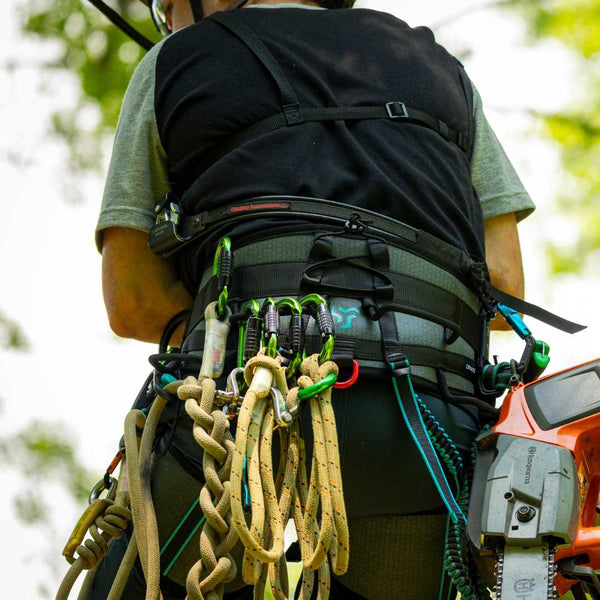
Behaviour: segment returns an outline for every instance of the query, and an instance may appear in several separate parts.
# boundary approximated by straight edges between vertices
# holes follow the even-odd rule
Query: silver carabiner
[[[244,399],[240,392],[240,386],[238,382],[240,375],[243,377],[244,369],[239,366],[231,371],[227,379],[226,391],[221,391],[217,390],[215,396],[215,400],[221,403],[223,412],[231,419],[236,416],[239,408]]]
[[[274,387],[271,387],[270,394],[273,404],[275,422],[281,427],[289,427],[293,421],[293,417],[287,407],[286,399],[280,390]]]

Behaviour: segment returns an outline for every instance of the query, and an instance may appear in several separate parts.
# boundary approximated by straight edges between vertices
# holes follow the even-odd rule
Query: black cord
[[[449,389],[445,373],[440,368],[436,368],[436,372],[440,391],[444,400],[456,405],[464,404],[474,406],[484,413],[497,419],[499,416],[500,411],[482,400],[473,396],[462,395],[458,396],[452,394]]]
[[[113,9],[106,4],[103,0],[90,0],[88,1],[101,12],[116,26],[129,37],[147,51],[151,49],[155,44],[136,29],[130,24]]]
[[[183,310],[173,316],[166,325],[159,341],[159,353],[167,353],[171,338],[180,324],[187,320],[192,311],[188,310]]]

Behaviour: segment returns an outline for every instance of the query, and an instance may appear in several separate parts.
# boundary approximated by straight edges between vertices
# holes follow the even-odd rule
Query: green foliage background
[[[556,199],[558,210],[578,227],[579,234],[575,244],[548,243],[549,265],[555,274],[580,272],[592,263],[599,265],[600,233],[600,0],[498,0],[497,4],[522,16],[528,25],[532,41],[548,38],[559,40],[577,57],[581,73],[572,106],[560,113],[536,116],[544,123],[545,136],[559,146],[565,175]],[[100,172],[116,126],[123,95],[132,73],[145,52],[107,21],[94,7],[84,0],[27,0],[17,6],[22,31],[33,38],[47,42],[52,50],[42,65],[50,80],[54,73],[69,73],[78,83],[78,98],[74,109],[55,111],[49,124],[51,132],[67,144],[70,158],[69,170],[73,173]],[[76,499],[82,501],[96,478],[79,463],[74,447],[61,424],[36,421],[8,438],[0,439],[0,461],[20,471],[26,479],[37,484],[42,481],[58,482]],[[15,501],[18,517],[26,523],[43,524],[47,511],[37,487],[31,484],[18,492]],[[157,42],[158,37],[148,16],[148,9],[137,0],[113,0],[112,5],[149,38]],[[27,350],[28,343],[17,323],[0,313],[0,346],[17,351]]]
[[[576,224],[579,235],[577,241],[568,247],[561,243],[549,243],[548,249],[551,268],[555,274],[570,273],[583,273],[587,267],[594,266],[589,272],[596,272],[600,262],[600,0],[524,0],[515,3],[516,9],[528,23],[533,39],[556,38],[578,57],[579,71],[573,104],[564,112],[540,117],[544,120],[546,136],[560,145],[564,174],[562,187],[557,192],[557,205],[563,217]]]

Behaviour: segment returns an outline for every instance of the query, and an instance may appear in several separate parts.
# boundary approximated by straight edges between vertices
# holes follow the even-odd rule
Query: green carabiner
[[[241,308],[241,312],[249,315],[247,320],[240,321],[238,340],[237,367],[244,367],[249,358],[248,354],[256,355],[260,349],[261,345],[262,329],[260,315],[261,306],[258,300],[251,299],[245,302]],[[251,345],[247,348],[247,342]],[[249,330],[249,336],[246,335]]]
[[[298,399],[302,401],[306,400],[315,396],[332,387],[337,381],[337,376],[333,373],[331,373],[324,378],[324,379],[298,391]]]
[[[231,240],[227,237],[222,237],[219,241],[215,252],[215,256],[213,264],[213,276],[217,276],[217,285],[219,292],[216,311],[219,319],[223,319],[226,315],[226,307],[228,302],[229,292],[233,267],[233,259],[231,251]]]
[[[286,371],[286,375],[288,380],[296,373],[298,372],[302,361],[304,357],[303,349],[302,312],[302,307],[296,299],[291,297],[286,297],[281,299],[277,303],[277,309],[279,313],[282,308],[287,308],[291,310],[290,333],[290,360]]]
[[[304,310],[304,307],[313,305],[317,308],[316,319],[317,324],[322,340],[322,348],[319,357],[319,365],[331,359],[333,353],[334,343],[334,330],[333,319],[327,305],[327,301],[320,295],[315,293],[311,293],[303,298],[299,303]]]
[[[274,298],[269,297],[264,300],[261,311],[264,319],[264,334],[266,342],[266,353],[269,357],[274,358],[277,356],[278,350],[278,341],[279,319],[277,308],[277,303]]]

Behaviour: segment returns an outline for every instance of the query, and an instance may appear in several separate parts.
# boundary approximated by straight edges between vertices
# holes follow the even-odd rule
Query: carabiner
[[[298,390],[298,400],[303,401],[313,397],[321,393],[334,385],[337,380],[337,376],[333,373],[331,373],[323,379],[307,387]]]
[[[88,501],[89,505],[93,504],[97,499],[99,499],[102,492],[107,491],[106,499],[113,499],[116,492],[118,482],[116,478],[109,476],[109,485],[107,486],[105,482],[104,478],[97,482],[90,492],[88,497]]]
[[[266,345],[266,353],[269,357],[274,358],[277,356],[278,346],[279,315],[277,309],[277,303],[274,298],[268,296],[263,303],[261,313],[264,319],[264,333]]]
[[[279,389],[272,387],[270,391],[270,395],[272,400],[274,412],[274,418],[277,424],[281,427],[289,427],[293,421],[293,417],[287,407],[285,396],[283,394]]]
[[[304,297],[300,302],[302,308],[313,305],[316,307],[316,321],[322,340],[322,349],[319,358],[319,365],[331,359],[334,346],[334,328],[333,319],[327,305],[327,301],[323,297],[316,293],[312,293]]]
[[[222,320],[226,315],[226,308],[229,296],[229,288],[231,281],[233,270],[233,256],[231,250],[231,240],[227,237],[222,237],[219,241],[215,252],[215,256],[213,264],[213,276],[217,276],[217,287],[219,292],[219,296],[216,310],[218,318]]]
[[[241,307],[241,312],[249,315],[247,321],[241,321],[239,328],[237,363],[238,367],[243,367],[249,359],[257,355],[261,347],[262,337],[262,321],[260,314],[261,307],[258,300],[249,300]]]
[[[227,415],[230,420],[236,417],[239,407],[243,403],[244,398],[241,394],[241,386],[244,383],[244,369],[239,367],[233,369],[227,378],[226,391],[217,390],[215,394],[215,398],[222,407],[223,412]],[[238,382],[238,378],[241,382],[241,385]]]
[[[299,302],[295,298],[287,297],[277,301],[277,309],[279,314],[282,308],[288,308],[291,312],[291,318],[289,327],[290,351],[290,357],[286,372],[286,378],[289,380],[299,370],[303,357],[303,337],[302,314],[302,308]]]

